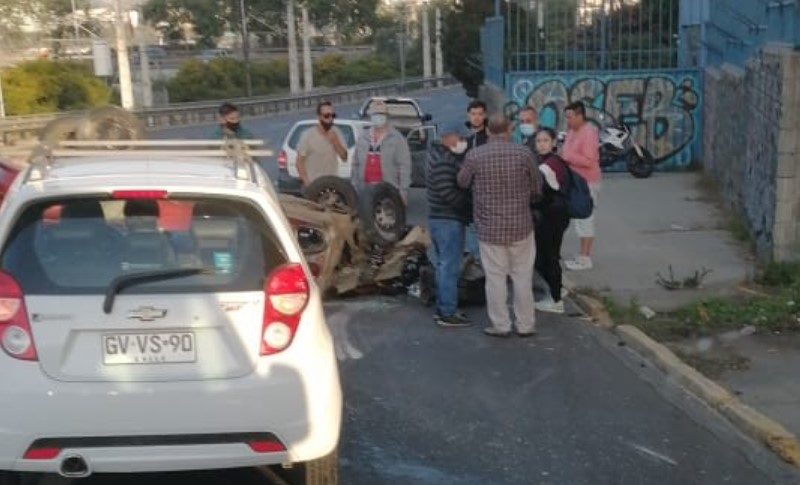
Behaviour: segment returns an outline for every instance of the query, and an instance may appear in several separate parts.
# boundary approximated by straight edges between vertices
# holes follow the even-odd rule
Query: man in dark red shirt
[[[488,128],[489,139],[487,144],[469,151],[464,164],[458,175],[458,185],[473,190],[474,217],[477,230],[482,264],[486,277],[487,308],[492,325],[483,330],[487,335],[505,337],[510,336],[512,325],[507,304],[507,276],[512,278],[517,331],[520,336],[531,336],[535,334],[535,316],[532,283],[535,254],[535,244],[531,203],[542,196],[542,182],[533,154],[529,148],[511,142],[511,122],[501,114],[491,117]]]

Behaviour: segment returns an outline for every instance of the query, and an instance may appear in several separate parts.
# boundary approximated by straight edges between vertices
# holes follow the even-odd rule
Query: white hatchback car
[[[323,312],[320,294],[267,176],[256,164],[220,151],[158,151],[150,150],[99,151],[77,150],[54,151],[47,163],[32,165],[17,177],[0,208],[0,382],[4,390],[0,395],[0,484],[15,484],[27,476],[13,472],[55,473],[74,478],[95,473],[147,472],[280,465],[300,483],[336,483],[342,397],[333,343]]]
[[[277,160],[279,169],[278,186],[279,191],[283,193],[300,194],[302,190],[302,185],[296,165],[297,153],[296,149],[301,137],[308,129],[313,128],[317,125],[318,120],[304,120],[294,124],[287,134],[282,144],[280,153]],[[368,121],[336,119],[335,126],[341,132],[348,151],[348,161],[339,160],[337,176],[350,180],[356,143],[360,136],[364,136],[369,125]]]

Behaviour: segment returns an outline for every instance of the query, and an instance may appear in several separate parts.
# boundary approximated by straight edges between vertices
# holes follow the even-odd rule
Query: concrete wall
[[[777,46],[767,46],[756,56],[748,61],[744,69],[726,65],[718,69],[707,69],[705,77],[704,115],[705,125],[703,160],[704,169],[717,181],[727,206],[745,216],[761,258],[780,260],[800,259],[800,54],[789,48]]]
[[[514,117],[522,106],[532,106],[538,110],[541,124],[561,130],[565,129],[563,110],[570,101],[582,100],[586,104],[588,119],[599,120],[601,114],[607,114],[624,121],[630,126],[638,142],[652,153],[660,169],[678,169],[688,167],[700,159],[702,89],[698,70],[664,70],[651,72],[586,72],[564,73],[521,72],[508,74],[506,79],[507,113]]]

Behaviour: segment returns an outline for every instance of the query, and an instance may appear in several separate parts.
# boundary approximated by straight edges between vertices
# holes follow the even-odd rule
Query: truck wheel
[[[357,207],[358,198],[355,190],[349,181],[335,176],[324,176],[316,179],[303,189],[303,196],[326,207],[342,210],[350,213],[354,213]]]
[[[359,195],[358,206],[358,213],[364,233],[370,243],[381,245],[390,245],[400,240],[405,232],[406,209],[399,192],[393,185],[384,182],[367,185]]]

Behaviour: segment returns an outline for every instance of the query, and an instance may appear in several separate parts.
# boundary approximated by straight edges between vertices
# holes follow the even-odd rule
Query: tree
[[[451,75],[460,81],[469,95],[473,97],[477,95],[478,88],[483,81],[482,60],[480,38],[480,32],[486,17],[493,15],[493,3],[485,0],[462,0],[443,4],[443,51],[445,63]]]
[[[109,87],[93,75],[90,69],[81,64],[61,61],[38,60],[22,63],[2,73],[2,80],[7,111],[9,115],[20,115],[84,109],[107,104],[111,97],[111,91]]]
[[[212,47],[216,44],[216,40],[224,33],[229,19],[235,10],[232,4],[232,0],[149,0],[144,6],[143,11],[145,18],[150,22],[160,27],[166,38],[174,40],[185,40],[184,29],[185,24],[192,24],[195,33],[199,38],[199,44],[208,47]]]

